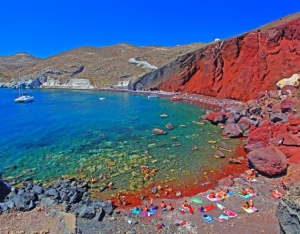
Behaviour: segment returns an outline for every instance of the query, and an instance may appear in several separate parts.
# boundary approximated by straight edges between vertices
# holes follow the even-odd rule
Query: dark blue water
[[[124,190],[137,190],[148,184],[161,180],[168,181],[196,176],[200,178],[205,170],[213,165],[216,169],[220,167],[223,162],[213,157],[214,148],[206,141],[211,140],[220,141],[220,130],[215,126],[209,124],[199,125],[199,116],[205,113],[201,107],[178,102],[171,102],[167,99],[160,98],[153,100],[148,100],[146,96],[136,95],[128,93],[113,93],[94,91],[51,90],[30,90],[29,94],[34,96],[35,102],[23,104],[15,104],[13,101],[19,91],[8,89],[0,89],[0,158],[1,162],[0,169],[11,182],[17,184],[29,177],[35,180],[49,181],[61,177],[73,176],[85,178],[98,177],[100,173],[108,174],[109,179],[114,181],[118,188]],[[140,172],[141,166],[155,168],[159,171],[147,181]],[[163,129],[167,131],[166,135],[153,135],[151,131],[154,127]],[[170,122],[174,125],[174,130],[167,130],[165,125]],[[191,151],[194,145],[198,146],[198,151]],[[168,114],[167,119],[159,116],[164,113]],[[98,181],[96,186],[101,186],[105,181]],[[82,173],[77,172],[78,167],[83,169]],[[173,146],[176,141],[180,146]],[[110,175],[107,169],[110,165]],[[105,97],[104,101],[98,98]]]

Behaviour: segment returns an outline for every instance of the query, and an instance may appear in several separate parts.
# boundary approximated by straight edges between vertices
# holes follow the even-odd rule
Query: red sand
[[[164,195],[165,189],[165,184],[160,184],[164,189],[158,192],[160,198],[175,199],[179,199],[183,197],[190,197],[213,188],[215,187],[218,181],[223,178],[229,175],[236,177],[248,169],[245,162],[244,160],[243,164],[229,164],[222,168],[221,167],[218,173],[209,174],[210,178],[210,183],[206,185],[202,186],[201,184],[205,182],[203,178],[196,181],[194,177],[187,182],[185,187],[179,187],[176,181],[174,182],[167,183],[168,187],[173,189],[173,192],[167,195]],[[153,197],[157,196],[149,191],[154,187],[159,184],[153,184],[147,187],[142,190],[135,193],[121,194],[126,196],[126,198],[129,203],[126,207],[132,207],[141,205],[142,200],[140,200],[140,195],[143,194],[149,197]],[[236,150],[233,156],[234,157],[246,156],[246,152],[244,151],[242,145],[236,149]],[[181,191],[181,196],[176,196],[177,191]],[[111,199],[117,204],[116,198]]]

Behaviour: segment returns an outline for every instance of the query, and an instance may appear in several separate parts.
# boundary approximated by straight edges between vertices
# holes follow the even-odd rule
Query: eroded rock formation
[[[277,210],[276,215],[279,221],[280,226],[280,230],[282,234],[295,234],[299,233],[300,227],[300,183],[296,183],[290,187],[288,192],[283,196],[277,208]]]
[[[277,82],[284,77],[289,77],[300,71],[300,14],[298,13],[286,17],[259,29],[222,41],[215,42],[179,58],[175,61],[154,72],[145,75],[136,82],[130,84],[130,88],[135,89],[147,88],[169,91],[179,91],[191,93],[195,93],[223,98],[239,99],[244,101],[255,98],[260,91],[275,89]]]

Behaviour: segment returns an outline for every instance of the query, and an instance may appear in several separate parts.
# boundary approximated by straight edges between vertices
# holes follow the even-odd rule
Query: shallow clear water
[[[205,112],[200,107],[178,102],[171,102],[167,99],[159,98],[150,101],[144,96],[127,93],[113,93],[94,91],[51,90],[30,90],[29,94],[35,97],[35,102],[24,104],[16,104],[12,101],[17,95],[17,90],[0,89],[0,158],[1,162],[0,169],[6,177],[15,183],[19,183],[28,177],[38,180],[49,181],[65,175],[69,175],[87,178],[91,176],[98,178],[100,173],[106,174],[119,190],[137,190],[156,181],[171,181],[193,177],[203,178],[205,170],[218,170],[224,162],[213,157],[215,150],[207,141],[212,140],[220,141],[220,131],[217,127],[209,124],[199,125],[199,117]],[[143,180],[143,175],[140,171],[142,165],[155,168],[159,171],[148,180]],[[166,130],[167,135],[153,135],[151,131],[154,127]],[[170,122],[174,126],[174,130],[169,130],[164,126]],[[98,181],[96,186],[100,186],[107,182]],[[198,146],[198,151],[191,151],[194,145]],[[159,116],[164,113],[168,114],[167,119]],[[238,141],[231,141],[230,145],[237,145]],[[77,173],[77,168],[82,168],[83,172]],[[181,146],[173,146],[176,141]],[[98,98],[105,97],[104,101]],[[110,172],[107,171],[110,164]]]

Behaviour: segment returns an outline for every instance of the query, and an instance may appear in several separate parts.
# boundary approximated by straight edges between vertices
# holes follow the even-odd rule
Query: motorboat
[[[181,98],[176,96],[172,97],[171,96],[170,101],[177,101],[181,100]]]
[[[156,95],[150,95],[149,94],[148,99],[153,99],[158,98],[158,95],[154,94]]]

